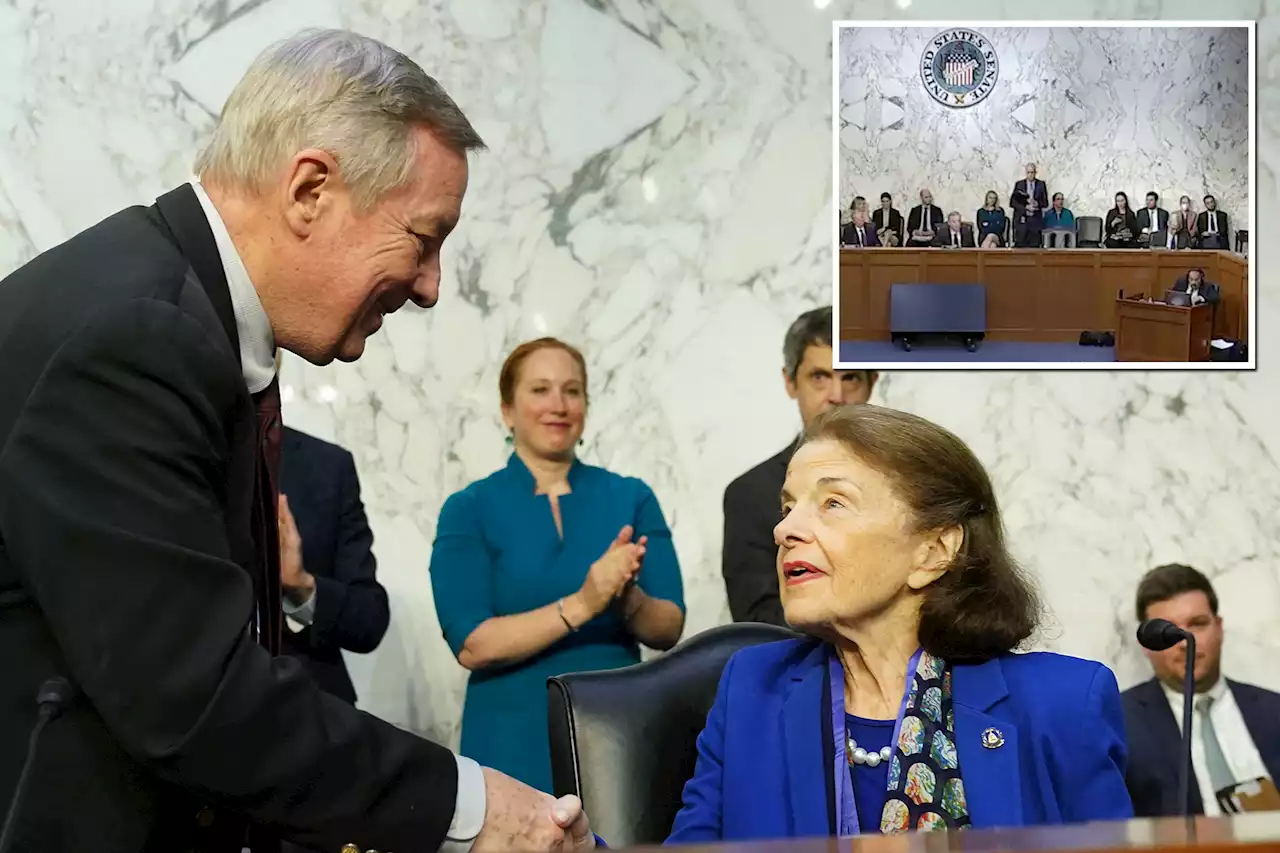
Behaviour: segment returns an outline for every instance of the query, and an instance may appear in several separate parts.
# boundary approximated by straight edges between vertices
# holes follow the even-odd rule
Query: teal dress
[[[532,611],[579,591],[592,564],[601,557],[624,525],[633,525],[636,538],[649,537],[638,585],[650,596],[671,601],[684,609],[681,577],[670,531],[654,494],[644,482],[575,461],[567,476],[571,492],[558,498],[564,535],[559,537],[547,496],[535,494],[535,480],[527,468],[514,453],[506,467],[450,496],[440,511],[430,568],[436,610],[445,639],[456,656],[471,633],[488,618]],[[461,753],[541,790],[551,792],[546,678],[570,672],[613,669],[640,662],[640,648],[616,608],[611,608],[542,652],[517,664],[471,672],[462,719]]]

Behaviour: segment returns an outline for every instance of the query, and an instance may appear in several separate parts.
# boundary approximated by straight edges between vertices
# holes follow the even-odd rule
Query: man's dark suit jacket
[[[1153,678],[1122,693],[1129,749],[1126,781],[1137,817],[1177,816],[1180,812],[1178,806],[1178,773],[1181,751],[1181,729],[1160,683]],[[1228,680],[1228,684],[1239,707],[1247,728],[1272,779],[1280,779],[1280,695],[1261,688]],[[1189,787],[1192,814],[1204,814],[1204,806],[1197,783],[1193,780]]]
[[[1219,235],[1222,242],[1222,248],[1230,249],[1232,245],[1232,237],[1227,214],[1219,210],[1215,211]],[[1202,211],[1196,217],[1196,231],[1202,246],[1207,236],[1206,232],[1209,226],[1209,218],[1208,211]]]
[[[275,835],[330,851],[352,842],[364,850],[435,851],[447,833],[457,796],[457,765],[451,752],[384,723],[321,691],[292,657],[273,658],[248,635],[254,607],[255,548],[250,522],[258,422],[242,373],[230,295],[212,232],[190,185],[163,196],[153,208],[128,208],[28,263],[0,283],[0,736],[0,804],[10,802],[37,712],[35,698],[42,681],[61,674],[84,694],[44,730],[13,847],[26,853],[173,851],[239,852],[252,822],[255,853],[271,849]]]
[[[906,240],[910,241],[914,232],[922,227],[924,214],[924,205],[915,205],[909,212],[907,222],[907,232],[905,236]],[[930,228],[935,231],[948,223],[941,208],[936,205],[930,205]]]
[[[321,689],[354,704],[356,697],[341,651],[364,653],[374,651],[386,633],[390,617],[386,590],[376,581],[376,561],[372,550],[373,538],[361,499],[359,482],[352,454],[341,447],[286,427],[284,431],[280,489],[287,497],[302,541],[303,567],[316,578],[315,609],[312,625],[295,634],[286,627],[282,637],[282,652],[298,657]]]
[[[865,247],[876,247],[881,246],[875,225],[869,220],[863,224],[863,241],[861,245]],[[845,246],[859,246],[858,237],[855,224],[851,222],[843,226],[841,237],[841,243]]]
[[[779,453],[746,472],[730,483],[724,493],[724,533],[722,551],[722,570],[732,617],[735,622],[761,622],[787,627],[781,603],[776,565],[778,550],[772,534],[781,517],[780,493],[785,479],[787,467],[797,446],[793,443]]]
[[[1218,303],[1220,299],[1220,290],[1218,285],[1214,283],[1202,280],[1200,289],[1201,293],[1205,299],[1206,304],[1214,305]],[[1177,291],[1187,292],[1189,285],[1185,276],[1178,278],[1170,289]]]
[[[1025,178],[1016,182],[1010,196],[1010,206],[1015,212],[1015,224],[1021,221],[1024,216],[1030,221],[1042,222],[1045,210],[1050,206],[1046,182],[1040,179],[1035,179],[1032,185],[1031,192],[1027,193],[1028,200],[1034,199],[1039,206],[1037,212],[1032,216],[1026,212],[1027,203],[1021,203],[1015,199],[1015,195],[1020,192],[1025,192],[1027,182]]]
[[[1157,223],[1156,228],[1152,230],[1166,235],[1168,224],[1169,215],[1167,210],[1157,207],[1155,210]],[[1144,228],[1150,228],[1150,210],[1144,206],[1144,207],[1136,211],[1137,221],[1139,232]],[[1152,237],[1152,232],[1148,231],[1148,238]]]
[[[937,231],[932,245],[936,247],[950,247],[952,243],[952,232],[948,224]],[[976,248],[974,231],[972,227],[962,223],[960,230],[960,246],[966,248]]]

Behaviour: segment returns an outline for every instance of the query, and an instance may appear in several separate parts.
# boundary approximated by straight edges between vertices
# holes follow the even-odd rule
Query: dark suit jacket
[[[962,247],[976,248],[974,230],[970,225],[962,223],[960,230],[960,243]],[[951,231],[949,226],[944,226],[936,232],[933,245],[937,247],[948,247],[952,245],[952,240]]]
[[[1142,228],[1150,228],[1150,214],[1146,206],[1136,211],[1136,215],[1138,231],[1136,233],[1141,234]],[[1153,229],[1163,233],[1167,231],[1169,214],[1167,210],[1157,207],[1156,212],[1157,228]]]
[[[863,239],[862,246],[871,247],[880,246],[876,226],[869,220],[863,225]],[[851,222],[843,226],[841,238],[842,245],[849,246],[858,246],[858,240],[855,225]]]
[[[1232,245],[1232,236],[1228,218],[1225,212],[1218,210],[1216,214],[1218,232],[1222,239],[1224,246],[1229,249]],[[1209,225],[1208,211],[1202,211],[1196,217],[1196,230],[1198,238],[1203,242]]]
[[[14,847],[27,853],[173,851],[240,852],[247,828],[335,851],[348,842],[379,850],[435,851],[447,832],[456,800],[457,772],[453,754],[322,693],[292,657],[273,658],[248,635],[254,611],[254,541],[249,520],[257,452],[256,415],[243,378],[231,300],[213,236],[192,187],[183,185],[150,208],[128,208],[42,255],[0,282],[0,708],[0,804],[10,801],[36,717],[35,693],[45,679],[62,674],[85,695],[47,728],[36,757]],[[255,853],[272,844],[254,839]]]
[[[1015,201],[1014,194],[1020,191],[1025,192],[1026,178],[1016,182],[1010,194],[1009,204],[1014,211],[1015,216],[1014,223],[1019,222],[1024,216],[1034,221],[1042,222],[1044,212],[1049,206],[1049,198],[1045,181],[1037,178],[1032,185],[1032,190],[1028,195],[1029,199],[1034,199],[1039,207],[1033,218],[1026,213],[1026,205]]]
[[[735,622],[761,622],[787,627],[781,603],[776,563],[778,550],[772,532],[780,519],[780,495],[789,462],[796,449],[794,442],[779,453],[746,472],[730,483],[724,493],[724,533],[722,549],[722,570],[732,617]]]
[[[342,650],[368,654],[378,646],[386,632],[390,616],[386,591],[376,580],[376,561],[372,550],[373,538],[360,496],[360,486],[352,454],[341,447],[286,427],[284,433],[281,478],[282,491],[288,498],[302,541],[304,569],[316,578],[314,623],[296,634],[286,628],[282,636],[282,652],[298,657],[322,689],[353,704],[357,698],[342,655]]]
[[[1200,290],[1205,299],[1206,304],[1214,305],[1218,303],[1220,299],[1220,290],[1218,285],[1214,283],[1202,280],[1202,284]],[[1178,278],[1170,289],[1184,292],[1188,291],[1188,283],[1185,277]]]
[[[1181,728],[1159,682],[1153,678],[1122,693],[1129,751],[1129,758],[1126,781],[1137,817],[1178,816],[1178,771],[1181,752]],[[1249,685],[1228,680],[1228,684],[1239,707],[1247,728],[1272,780],[1280,778],[1280,694]],[[1189,788],[1192,814],[1204,814],[1204,807],[1197,783],[1193,781]]]
[[[916,205],[910,210],[908,215],[906,239],[910,241],[912,232],[922,227],[923,219],[923,205]],[[941,208],[936,205],[930,205],[930,227],[935,230],[946,225],[946,217]]]

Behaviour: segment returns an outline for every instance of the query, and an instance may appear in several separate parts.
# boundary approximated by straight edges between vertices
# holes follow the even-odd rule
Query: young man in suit
[[[954,211],[948,214],[946,227],[939,229],[935,236],[933,243],[933,247],[952,248],[977,248],[976,240],[972,226],[962,223],[962,215],[958,212]]]
[[[1014,247],[1033,248],[1040,248],[1042,244],[1042,234],[1044,227],[1044,210],[1049,207],[1049,198],[1046,182],[1037,178],[1037,164],[1027,163],[1025,169],[1025,179],[1016,183],[1010,195],[1010,205],[1014,212]]]
[[[278,654],[283,620],[278,522],[279,393],[273,356],[278,345],[318,365],[357,359],[383,319],[409,301],[428,309],[439,297],[440,246],[458,220],[468,177],[467,153],[484,145],[454,101],[410,59],[373,39],[343,31],[307,31],[262,52],[233,91],[195,171],[201,178],[163,195],[154,206],[128,208],[30,262],[0,283],[0,647],[0,802],[9,803],[26,760],[31,759],[24,802],[14,824],[13,850],[273,852],[283,840],[322,850],[475,851],[588,848],[593,840],[576,798],[554,799],[325,695],[293,659]],[[78,695],[62,701],[35,755],[26,755],[43,683],[61,677]]]
[[[735,622],[761,622],[786,627],[781,605],[776,561],[778,550],[772,534],[780,516],[779,496],[789,462],[798,442],[792,441],[781,451],[733,480],[725,490],[722,570],[732,617]],[[792,323],[784,339],[782,376],[787,394],[796,401],[804,428],[821,413],[835,406],[867,402],[878,378],[876,371],[833,370],[832,308],[828,306],[805,312]]]
[[[1169,219],[1169,212],[1159,206],[1159,195],[1154,190],[1146,194],[1144,209],[1137,212],[1137,220],[1140,231],[1139,242],[1144,245],[1154,248],[1164,248],[1165,244],[1160,241],[1166,239]]]
[[[927,189],[920,189],[921,204],[914,206],[909,212],[907,220],[907,247],[926,247],[932,245],[935,233],[944,224],[944,217],[942,209],[934,203],[931,191]]]
[[[1280,694],[1224,678],[1221,673],[1221,651],[1224,633],[1217,595],[1206,576],[1187,565],[1171,564],[1152,569],[1140,582],[1136,596],[1136,616],[1140,622],[1153,618],[1165,619],[1196,636],[1195,688],[1196,696],[1192,738],[1192,760],[1195,777],[1189,791],[1191,813],[1213,816],[1222,813],[1215,793],[1236,784],[1265,777],[1275,781],[1280,770]],[[1181,643],[1163,652],[1144,651],[1156,676],[1122,694],[1129,750],[1126,782],[1138,817],[1174,816],[1181,813],[1178,801],[1178,771],[1181,759],[1182,689],[1185,671],[1186,643]]]
[[[373,538],[360,495],[360,486],[352,454],[338,446],[285,426],[283,434],[280,511],[281,573],[285,629],[282,633],[282,653],[297,657],[322,690],[354,705],[357,698],[342,652],[369,653],[376,649],[388,629],[390,614],[386,591],[376,578],[376,560],[372,550]]]
[[[1216,197],[1207,194],[1203,200],[1207,209],[1198,214],[1196,221],[1198,239],[1202,249],[1210,249],[1227,250],[1231,249],[1230,238],[1230,227],[1228,217],[1226,213],[1217,209]]]

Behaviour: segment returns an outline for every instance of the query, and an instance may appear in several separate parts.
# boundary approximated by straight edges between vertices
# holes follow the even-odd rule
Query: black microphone
[[[1142,623],[1137,630],[1137,639],[1144,648],[1157,652],[1166,650],[1181,642],[1186,641],[1186,660],[1183,689],[1182,760],[1179,772],[1179,808],[1182,816],[1190,815],[1189,798],[1189,786],[1192,773],[1191,742],[1195,688],[1195,673],[1196,641],[1193,634],[1164,619],[1151,619]]]
[[[27,753],[0,836],[0,853],[8,852],[15,831],[16,819],[29,777],[39,739],[46,725],[60,714],[76,695],[76,690],[65,677],[53,677],[44,682],[39,689],[36,700],[39,711],[37,720],[30,734]]]

